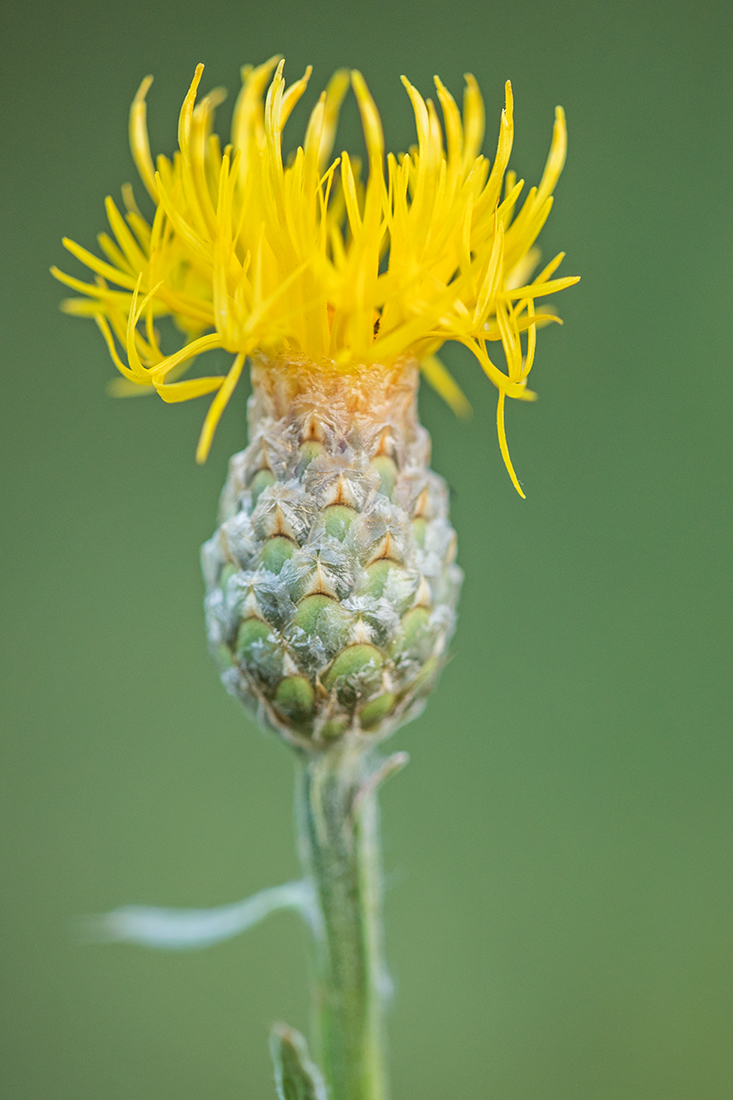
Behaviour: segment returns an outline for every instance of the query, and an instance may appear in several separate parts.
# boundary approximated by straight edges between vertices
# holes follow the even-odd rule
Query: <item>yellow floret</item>
[[[497,422],[501,452],[516,489],[523,495],[508,454],[504,425],[505,398],[534,399],[526,383],[534,358],[537,327],[559,319],[535,308],[535,300],[574,284],[576,277],[552,278],[563,253],[532,280],[539,254],[533,246],[551,208],[553,191],[565,159],[566,133],[563,109],[557,108],[550,154],[539,186],[530,190],[519,212],[514,211],[523,186],[507,168],[513,140],[513,101],[509,82],[493,166],[480,152],[484,131],[484,105],[475,79],[467,75],[462,114],[439,78],[434,80],[441,112],[402,77],[415,114],[418,144],[406,154],[385,156],[380,116],[361,73],[337,71],[311,113],[303,144],[284,165],[280,140],[287,119],[306,88],[311,71],[286,88],[282,60],[274,58],[263,65],[242,69],[243,85],[234,110],[231,141],[223,150],[213,128],[214,110],[224,97],[219,88],[196,102],[203,66],[199,64],[179,117],[177,153],[152,160],[146,125],[146,95],[153,78],[145,78],[130,108],[130,142],[138,172],[156,208],[151,225],[140,214],[129,186],[123,187],[124,217],[110,197],[105,204],[112,234],[98,237],[105,261],[67,239],[64,246],[97,276],[89,284],[52,269],[57,278],[85,296],[63,303],[69,313],[95,316],[120,374],[116,392],[125,394],[143,386],[172,403],[215,392],[198,445],[197,460],[206,459],[216,425],[250,355],[306,357],[324,370],[354,371],[361,365],[417,359],[429,381],[458,413],[467,410],[467,400],[435,354],[448,339],[467,345],[499,392]],[[362,182],[359,163],[345,152],[329,164],[340,107],[350,82],[357,99],[366,141],[368,170]],[[179,380],[199,354],[217,347],[234,354],[228,375]],[[168,315],[186,339],[173,355],[162,352],[154,319]],[[504,369],[488,354],[490,342],[503,345]]]

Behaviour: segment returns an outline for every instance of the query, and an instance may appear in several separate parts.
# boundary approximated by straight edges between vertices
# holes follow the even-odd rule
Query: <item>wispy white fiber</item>
[[[309,924],[313,924],[314,902],[311,884],[305,879],[265,889],[241,901],[208,909],[178,909],[131,905],[123,906],[109,912],[82,918],[77,925],[78,937],[86,942],[128,942],[148,947],[174,950],[198,949],[223,941],[249,929],[275,911],[297,910]]]

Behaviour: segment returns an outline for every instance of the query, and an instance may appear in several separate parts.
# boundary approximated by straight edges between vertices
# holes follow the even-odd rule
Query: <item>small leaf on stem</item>
[[[270,1049],[275,1068],[275,1080],[277,1093],[279,1100],[327,1100],[326,1088],[321,1072],[310,1058],[306,1041],[298,1031],[283,1024],[276,1024],[272,1031],[270,1039]]]

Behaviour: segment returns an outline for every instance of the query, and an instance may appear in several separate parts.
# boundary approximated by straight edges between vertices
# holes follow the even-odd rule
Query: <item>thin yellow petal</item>
[[[158,197],[155,179],[155,172],[150,149],[146,118],[146,95],[153,81],[153,76],[148,75],[142,82],[135,96],[130,110],[129,123],[129,142],[134,161],[141,179],[152,199],[157,202]]]
[[[350,77],[347,69],[336,70],[326,89],[326,102],[318,156],[319,170],[323,173],[333,148],[341,105],[350,83]]]
[[[384,154],[384,136],[379,113],[362,74],[357,70],[353,70],[351,74],[351,80],[359,108],[369,157],[376,157],[381,160]]]
[[[463,128],[464,134],[463,167],[464,173],[468,171],[479,154],[483,140],[485,127],[485,112],[483,100],[477,83],[472,74],[468,73],[464,77],[466,84],[463,101]]]
[[[565,163],[567,151],[567,131],[564,111],[562,107],[557,107],[550,152],[537,193],[537,201],[538,205],[545,201],[553,192]]]
[[[136,283],[136,277],[120,271],[111,265],[99,259],[91,253],[68,238],[62,238],[63,246],[85,265],[103,277],[130,290],[134,290]]]
[[[173,368],[177,367],[182,363],[206,351],[222,348],[221,336],[217,333],[212,333],[203,336],[191,342],[177,352],[167,357],[149,372],[150,380],[154,383],[158,383],[167,376]]]
[[[469,402],[453,377],[438,357],[433,354],[422,359],[420,363],[420,369],[428,382],[437,393],[445,400],[457,417],[467,418],[472,415],[472,408]]]
[[[521,498],[526,499],[525,494],[520,485],[510,458],[506,436],[504,416],[504,409],[506,393],[501,389],[498,396],[497,411],[497,429],[501,454],[507,470],[514,486]]]
[[[179,115],[178,132],[179,147],[184,154],[188,147],[193,113],[198,88],[205,66],[200,62],[196,67],[193,78]]]
[[[111,396],[117,398],[123,398],[145,396],[149,396],[155,393],[155,388],[152,384],[148,385],[133,381],[125,377],[117,377],[109,380],[106,385],[107,393]]]
[[[549,294],[556,293],[573,285],[577,284],[580,280],[580,276],[574,277],[567,277],[546,282],[536,282],[530,285],[511,290],[507,290],[502,294],[505,298],[513,300],[524,298],[533,298]]]
[[[225,380],[225,376],[208,376],[176,382],[156,384],[155,388],[159,396],[167,403],[178,403],[202,396],[220,389]]]
[[[205,462],[210,450],[216,428],[223,412],[236,386],[242,371],[245,359],[244,355],[240,353],[236,358],[227,376],[209,408],[201,433],[196,453],[196,460],[200,465]]]
[[[302,78],[288,87],[283,96],[280,113],[280,126],[284,127],[293,109],[306,90],[309,79],[312,73],[312,66],[308,65]]]
[[[94,319],[101,331],[109,352],[114,364],[120,372],[128,381],[137,383],[137,378],[135,373],[127,366],[121,360],[115,346],[113,337],[106,318],[101,314],[97,314]]]

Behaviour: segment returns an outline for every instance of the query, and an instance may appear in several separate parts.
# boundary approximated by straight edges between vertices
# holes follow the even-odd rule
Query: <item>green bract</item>
[[[382,737],[418,712],[440,669],[453,628],[461,573],[455,563],[455,535],[448,521],[446,483],[428,469],[429,438],[415,416],[416,370],[410,363],[389,371],[377,366],[349,376],[300,363],[262,361],[254,366],[249,448],[233,457],[222,503],[220,527],[204,548],[209,639],[226,686],[267,725],[305,748],[346,735]]]

